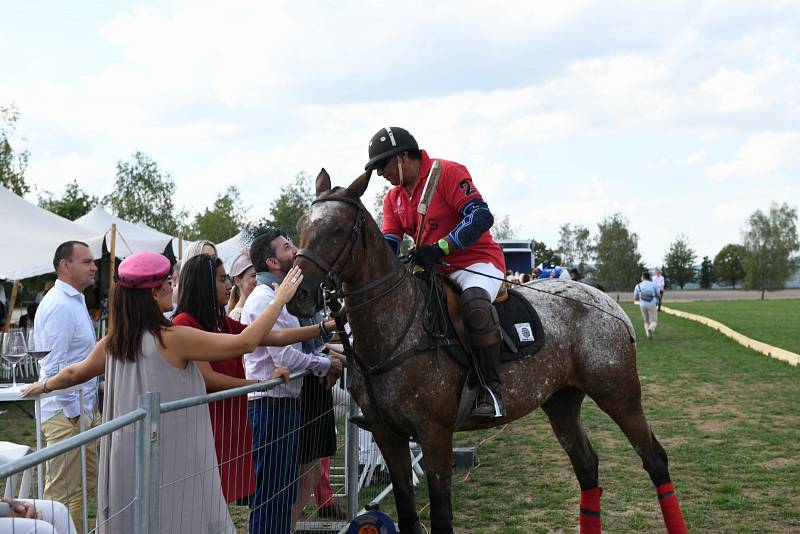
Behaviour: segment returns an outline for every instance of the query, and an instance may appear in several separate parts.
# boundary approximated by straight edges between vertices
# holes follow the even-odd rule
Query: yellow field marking
[[[796,366],[800,365],[800,355],[781,348],[770,345],[747,337],[722,323],[706,317],[662,306],[662,311],[668,314],[698,322],[716,330],[731,338],[746,347],[773,358],[788,362],[792,365]]]

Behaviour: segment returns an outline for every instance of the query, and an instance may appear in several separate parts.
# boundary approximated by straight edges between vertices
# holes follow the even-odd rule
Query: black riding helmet
[[[420,151],[416,139],[406,130],[399,127],[386,127],[379,130],[372,138],[369,144],[368,153],[370,158],[365,167],[365,170],[369,171],[375,168],[375,164],[396,154],[407,150]]]

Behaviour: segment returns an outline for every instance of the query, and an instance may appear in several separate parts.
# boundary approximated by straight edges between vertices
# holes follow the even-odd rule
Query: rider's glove
[[[410,251],[409,255],[411,262],[424,268],[429,271],[445,256],[445,252],[438,243],[432,243],[434,244],[425,245]]]

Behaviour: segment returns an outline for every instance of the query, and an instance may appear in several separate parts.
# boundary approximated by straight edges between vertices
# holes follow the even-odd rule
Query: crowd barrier
[[[0,466],[0,483],[5,483],[5,495],[17,497],[30,490],[30,483],[25,487],[25,473],[36,467],[41,475],[43,463],[50,469],[60,461],[62,470],[79,465],[79,475],[65,480],[62,488],[49,487],[47,480],[33,492],[40,500],[54,494],[73,503],[72,515],[79,533],[117,532],[115,521],[129,520],[136,533],[193,532],[196,528],[194,515],[200,501],[206,515],[230,516],[235,527],[241,532],[247,526],[249,509],[246,497],[252,484],[269,484],[264,480],[250,480],[249,461],[251,448],[240,408],[248,394],[258,394],[285,386],[278,379],[254,385],[162,403],[159,391],[141,394],[138,409],[52,445]],[[295,430],[284,429],[261,447],[284,446],[282,453],[302,440],[311,451],[331,453],[329,472],[332,497],[346,510],[347,518],[319,517],[320,505],[312,496],[299,517],[296,529],[302,532],[345,531],[350,520],[367,510],[375,509],[391,489],[388,473],[370,434],[347,423],[347,416],[358,414],[358,409],[338,383],[332,390],[333,403],[311,407],[316,416],[304,422]],[[96,463],[90,460],[103,454],[99,443],[130,444],[114,451],[113,462],[126,462],[132,488],[130,495],[118,490],[120,479],[98,480]],[[110,491],[113,495],[107,499],[114,502],[113,516],[105,517],[99,512],[98,494]],[[336,430],[335,440],[323,432],[319,424],[321,418],[334,418]],[[312,474],[307,470],[299,471],[292,483],[310,494],[312,485],[302,483]],[[227,510],[214,510],[213,490],[222,488]],[[203,424],[217,430],[213,443],[201,443]],[[292,383],[315,378],[304,371],[290,376]],[[250,401],[249,405],[272,402],[263,399]],[[221,524],[218,532],[229,532],[229,528]],[[183,472],[184,476],[170,477],[174,472]],[[108,488],[95,491],[104,482]],[[47,507],[46,501],[36,507]],[[416,467],[420,455],[413,460]]]

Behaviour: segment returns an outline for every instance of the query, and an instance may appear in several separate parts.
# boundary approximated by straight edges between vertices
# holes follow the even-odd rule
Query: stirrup
[[[503,417],[505,413],[504,405],[502,399],[499,394],[495,394],[488,386],[484,386],[484,391],[482,394],[477,406],[470,415],[471,417],[486,418],[496,418]],[[493,414],[485,412],[481,409],[485,406],[489,406],[495,410]],[[486,402],[486,398],[484,396],[487,392],[492,402]]]

